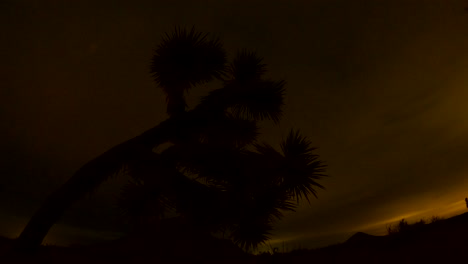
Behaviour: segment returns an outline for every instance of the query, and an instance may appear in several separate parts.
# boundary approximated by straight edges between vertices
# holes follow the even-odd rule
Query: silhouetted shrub
[[[436,216],[432,216],[430,220],[430,224],[438,222],[443,220],[446,218]]]
[[[430,220],[428,221],[421,219],[418,221],[412,224],[408,224],[408,222],[404,219],[403,219],[395,225],[391,225],[387,226],[387,231],[388,235],[392,235],[406,233],[414,232],[419,231],[423,229],[429,225],[440,221],[445,219],[437,216],[432,216]]]
[[[403,218],[398,224],[392,225],[387,226],[387,233],[390,235],[392,235],[400,233],[405,232],[406,229],[407,231],[408,223]]]

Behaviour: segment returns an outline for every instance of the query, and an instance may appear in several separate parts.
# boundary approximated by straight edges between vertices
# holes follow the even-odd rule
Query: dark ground
[[[165,228],[163,233],[158,233],[158,238],[150,232],[143,234],[93,246],[83,247],[78,246],[72,247],[43,246],[36,253],[26,254],[13,251],[14,239],[0,238],[0,263],[128,263],[266,263],[436,263],[468,263],[468,212],[448,219],[438,221],[434,223],[417,226],[406,231],[386,236],[374,236],[359,232],[343,243],[322,248],[310,250],[303,249],[286,253],[266,254],[254,256],[244,253],[228,241],[207,237],[195,232],[173,227]],[[187,236],[174,235],[179,233],[191,234]]]

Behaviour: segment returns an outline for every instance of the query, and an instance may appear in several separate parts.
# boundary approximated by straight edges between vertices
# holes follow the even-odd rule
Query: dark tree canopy
[[[124,190],[121,205],[130,218],[141,219],[142,215],[164,218],[165,213],[173,212],[198,228],[214,233],[221,230],[238,245],[246,249],[254,248],[269,239],[275,221],[281,219],[284,211],[294,211],[301,199],[309,200],[310,195],[317,197],[317,188],[325,188],[316,181],[325,176],[324,171],[325,167],[315,154],[311,142],[297,131],[292,130],[281,143],[281,151],[277,151],[270,144],[258,142],[258,122],[267,119],[279,122],[284,102],[285,82],[265,79],[266,66],[257,54],[243,49],[238,52],[231,63],[224,67],[225,55],[219,40],[209,40],[209,35],[177,28],[172,35],[166,34],[156,51],[151,69],[157,84],[166,92],[168,103],[168,112],[171,116],[171,95],[177,94],[178,100],[184,104],[184,91],[197,85],[216,78],[222,80],[222,87],[214,90],[200,100],[200,104],[192,109],[193,113],[201,112],[200,118],[188,137],[174,140],[173,144],[152,160],[137,160],[129,166],[128,172],[133,179]],[[158,160],[165,160],[157,166]]]

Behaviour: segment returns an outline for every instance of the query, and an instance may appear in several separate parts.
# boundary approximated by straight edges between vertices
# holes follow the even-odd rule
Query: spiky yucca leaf
[[[286,138],[282,141],[280,146],[283,153],[286,157],[295,158],[299,157],[304,158],[311,157],[315,157],[318,155],[312,155],[311,152],[317,148],[312,147],[311,142],[305,137],[301,135],[299,131],[291,130],[288,134]]]
[[[235,225],[231,229],[231,238],[234,243],[241,248],[245,250],[256,249],[260,245],[264,243],[270,239],[271,231],[274,229],[267,219],[246,219],[245,220]]]
[[[262,63],[263,58],[259,57],[255,52],[250,52],[245,49],[241,49],[243,50],[238,51],[233,61],[229,65],[227,69],[227,75],[230,77],[229,81],[240,83],[245,83],[254,81],[258,81],[266,71],[266,65]]]
[[[309,201],[308,195],[313,194],[317,199],[317,192],[315,188],[326,189],[316,181],[326,176],[324,173],[326,166],[319,160],[319,156],[312,153],[315,149],[311,146],[311,142],[306,138],[300,135],[299,131],[291,130],[286,139],[281,144],[281,149],[285,158],[285,162],[282,167],[282,170],[285,174],[283,185],[298,201],[303,198]]]
[[[211,124],[206,126],[201,129],[200,140],[202,143],[231,146],[237,147],[241,147],[245,146],[254,142],[259,134],[257,124],[253,121],[235,117],[229,114],[225,114],[217,117]]]
[[[201,99],[201,104],[196,108],[211,111],[230,111],[235,117],[251,119],[255,121],[261,121],[267,119],[272,120],[277,124],[282,116],[282,108],[284,104],[285,82],[283,81],[259,80],[257,81],[244,84],[239,84],[233,83],[227,84],[222,88],[213,91]]]
[[[209,35],[196,31],[193,27],[190,31],[176,27],[171,34],[166,33],[161,42],[156,48],[152,61],[150,70],[156,83],[162,88],[166,95],[168,106],[168,113],[173,114],[177,112],[184,111],[186,106],[184,98],[184,92],[194,86],[208,82],[216,78],[221,78],[224,74],[225,70],[226,54],[219,39],[215,38],[209,39]]]
[[[193,176],[192,178],[202,181],[209,185],[214,185],[216,186],[223,185],[226,189],[230,183],[242,173],[242,158],[243,152],[241,149],[224,145],[209,144],[203,143],[194,143],[190,144],[185,144],[175,145],[167,149],[162,155],[170,157],[167,159],[177,159],[177,166],[182,172]]]
[[[197,32],[193,26],[190,31],[176,27],[171,34],[166,33],[161,42],[156,48],[151,65],[151,72],[156,82],[164,89],[173,89],[182,83],[186,83],[192,86],[208,82],[223,75],[225,70],[226,54],[219,39],[217,38],[208,39],[209,35],[206,33]],[[184,89],[191,88],[184,86]]]
[[[228,77],[225,81],[224,87],[210,92],[207,96],[203,97],[200,104],[197,108],[212,111],[225,111],[229,109],[235,116],[252,119],[257,121],[268,119],[278,123],[282,113],[282,108],[284,104],[285,81],[278,81],[264,80],[260,77],[266,72],[265,66],[262,62],[262,59],[253,52],[242,50],[237,55],[228,68]]]
[[[243,87],[239,87],[239,93],[235,93],[230,107],[235,115],[241,116],[260,121],[266,119],[273,120],[276,124],[280,120],[282,113],[282,108],[284,104],[284,89],[285,81],[275,81],[265,80],[247,84]]]
[[[279,220],[283,217],[283,211],[293,211],[297,208],[297,204],[292,201],[290,196],[279,188],[275,187],[271,187],[259,193],[255,198],[255,205],[254,209],[255,211],[253,214],[259,217],[265,217],[272,223]]]
[[[189,179],[180,173],[176,178],[176,187],[177,185],[175,200],[176,210],[183,218],[188,220],[193,226],[207,230],[217,229],[222,220],[222,216],[218,211],[225,206],[223,191],[215,187],[205,185],[193,179]]]

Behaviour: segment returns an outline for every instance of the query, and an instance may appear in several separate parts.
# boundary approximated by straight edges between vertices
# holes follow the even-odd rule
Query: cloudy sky
[[[319,192],[319,199],[303,205],[297,213],[290,214],[277,225],[272,244],[285,242],[290,246],[314,247],[342,241],[358,230],[383,235],[386,225],[404,218],[410,221],[435,215],[445,217],[467,211],[463,200],[468,194],[468,21],[467,2],[463,0],[409,0],[211,1],[127,1],[45,1],[5,0],[0,3],[1,60],[0,83],[0,146],[2,150],[0,162],[0,235],[16,237],[47,195],[62,184],[83,164],[115,145],[139,134],[165,119],[165,100],[148,73],[153,49],[163,33],[178,25],[192,26],[220,37],[231,56],[239,48],[255,49],[266,60],[271,78],[287,80],[286,113],[281,124],[263,123],[263,139],[275,144],[291,128],[300,128],[318,148],[317,152],[328,165],[328,177],[321,182],[328,190]],[[114,204],[122,178],[103,186],[95,195],[75,204],[51,231],[45,242],[59,244],[82,243],[115,237],[111,220],[118,216]],[[203,87],[188,94],[192,105],[211,87]]]

